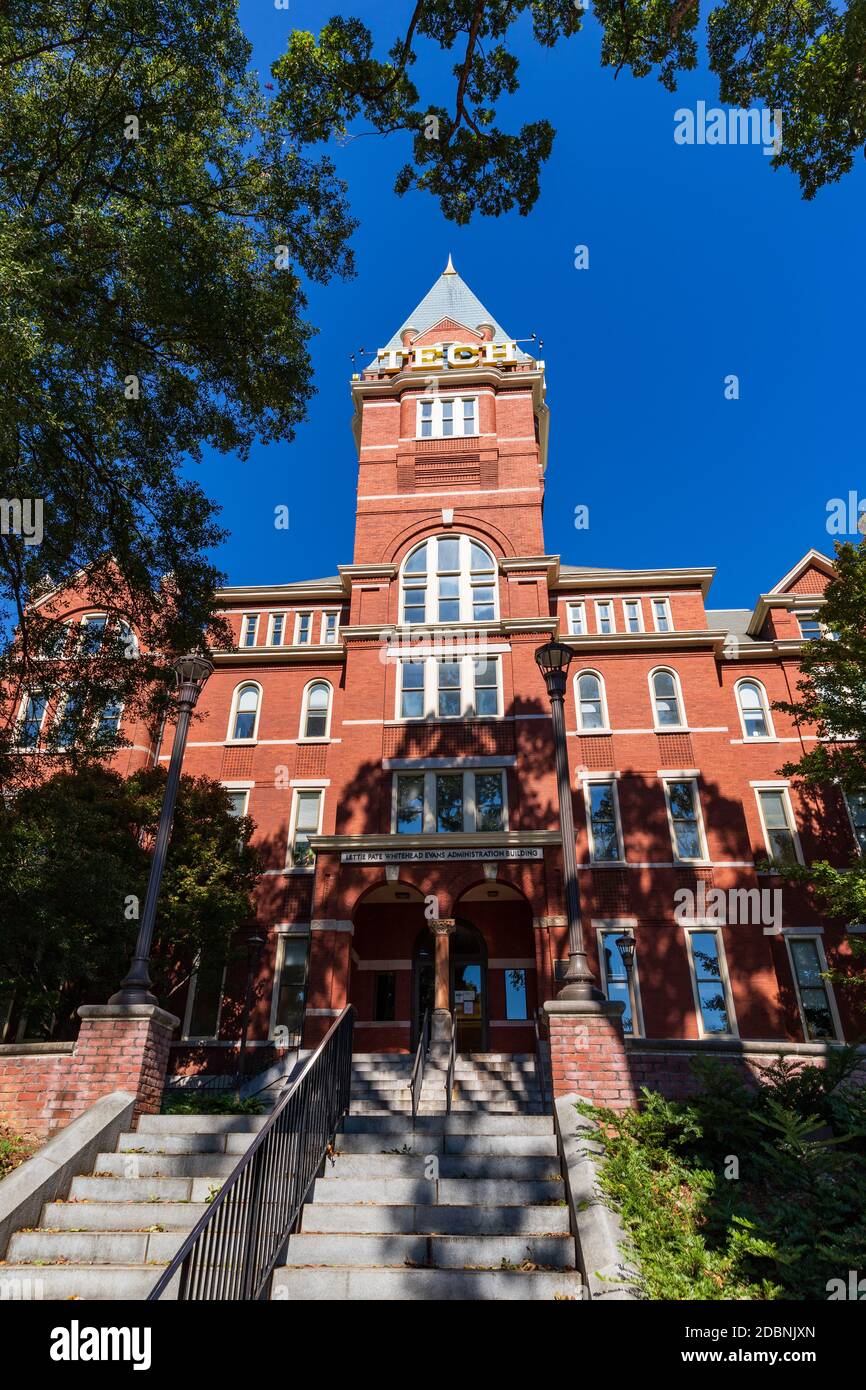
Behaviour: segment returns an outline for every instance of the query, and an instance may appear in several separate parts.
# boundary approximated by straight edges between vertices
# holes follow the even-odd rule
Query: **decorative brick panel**
[[[512,723],[495,723],[473,720],[447,725],[405,725],[385,727],[383,737],[383,757],[447,757],[500,755],[509,756],[514,754],[514,727]]]
[[[680,768],[685,769],[694,767],[694,751],[691,737],[687,734],[657,734],[659,768]]]
[[[328,744],[299,744],[297,750],[296,772],[299,777],[321,776],[325,773],[327,760]]]
[[[608,870],[604,871],[597,870],[592,873],[592,880],[594,904],[597,915],[610,918],[627,915],[630,909],[630,897],[627,871]]]
[[[226,747],[223,751],[221,778],[228,779],[242,777],[251,777],[253,769],[253,746],[245,747]]]
[[[582,736],[577,740],[578,746],[577,758],[578,764],[584,766],[589,770],[613,770],[615,766],[613,747],[613,736]]]
[[[433,460],[417,459],[415,467],[415,485],[419,488],[434,488],[469,487],[479,485],[481,480],[479,456],[473,458]]]

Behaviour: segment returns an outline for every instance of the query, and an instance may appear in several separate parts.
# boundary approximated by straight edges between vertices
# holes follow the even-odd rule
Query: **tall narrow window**
[[[258,615],[246,615],[243,621],[242,640],[242,646],[247,647],[252,647],[256,645]]]
[[[491,621],[495,619],[494,562],[489,553],[481,546],[471,542],[470,547],[470,580],[472,611],[473,622]]]
[[[437,710],[439,717],[458,717],[461,712],[461,666],[459,661],[451,662],[439,661],[437,665]]]
[[[483,832],[497,832],[503,830],[503,778],[501,772],[490,773],[476,772],[474,776],[476,829]]]
[[[451,399],[444,399],[441,403],[441,410],[442,432],[443,437],[451,437],[454,433],[454,408],[455,402]]]
[[[331,691],[326,682],[316,682],[307,689],[305,704],[305,713],[303,725],[303,739],[321,739],[327,737]]]
[[[526,970],[522,968],[507,968],[505,972],[506,1020],[528,1020],[526,976]]]
[[[624,614],[626,631],[630,633],[638,633],[642,631],[642,621],[640,600],[624,600]]]
[[[460,617],[460,577],[459,536],[438,537],[437,549],[438,610],[437,619],[440,622],[458,621]]]
[[[462,832],[464,828],[463,781],[462,774],[439,774],[435,779],[436,813],[436,831],[442,833]]]
[[[595,605],[597,630],[600,634],[606,635],[615,632],[614,610],[613,602],[609,600],[597,600]]]
[[[422,719],[425,713],[424,692],[424,683],[425,663],[421,661],[403,661],[400,666],[401,684],[401,701],[400,708],[401,718]]]
[[[284,624],[284,619],[285,615],[281,613],[271,615],[270,645],[275,646],[281,646],[283,642]]]
[[[337,641],[339,614],[335,612],[324,613],[322,625],[322,640],[324,645],[335,645]]]
[[[763,689],[756,681],[741,681],[737,686],[736,692],[745,739],[763,739],[771,737],[771,728]]]
[[[866,856],[866,792],[861,791],[847,793],[846,798],[856,839],[862,855]]]
[[[652,607],[655,630],[661,633],[672,631],[672,623],[670,606],[668,598],[657,598],[652,600]]]
[[[22,748],[33,748],[38,744],[43,721],[47,706],[47,697],[41,693],[29,694],[25,699],[17,733],[17,745]]]
[[[474,699],[475,714],[479,716],[495,716],[499,715],[498,659],[494,657],[473,658]]]
[[[229,806],[229,814],[238,819],[246,816],[246,810],[249,793],[247,789],[227,789],[226,793]]]
[[[815,608],[810,610],[801,610],[796,614],[802,640],[819,640],[824,634],[823,626],[819,619],[818,612]]]
[[[419,403],[418,420],[418,435],[422,438],[431,438],[433,435],[433,400],[424,400]]]
[[[721,941],[718,932],[711,930],[689,931],[690,958],[695,996],[698,1007],[702,1034],[707,1035],[729,1034],[733,1031],[726,985],[724,977]]]
[[[594,862],[614,862],[622,860],[623,856],[619,828],[616,784],[613,780],[588,782],[586,791],[590,836],[590,847],[591,857]]]
[[[280,935],[275,972],[274,999],[272,1019],[272,1033],[278,1028],[288,1030],[288,1046],[299,1046],[303,1022],[307,975],[307,965],[309,942],[307,937]]]
[[[609,1000],[623,1003],[622,1025],[624,1033],[630,1035],[635,1032],[632,1001],[627,972],[622,957],[617,938],[625,933],[615,930],[606,930],[601,933],[603,956],[603,972],[606,996]],[[636,977],[637,961],[636,955],[632,975]]]
[[[79,653],[84,656],[95,655],[99,653],[102,647],[107,623],[107,617],[103,615],[93,615],[85,618],[82,623],[81,637],[79,649]]]
[[[464,436],[473,435],[477,434],[478,430],[477,423],[477,398],[474,397],[462,398],[463,422],[463,432]]]
[[[310,835],[317,833],[319,828],[322,798],[323,794],[321,790],[298,790],[296,794],[291,856],[292,867],[312,867],[315,856],[309,841]]]
[[[255,738],[260,697],[259,687],[252,685],[240,686],[236,693],[235,702],[235,712],[231,727],[231,739],[236,740],[251,740]]]
[[[408,557],[405,564],[403,576],[404,590],[403,621],[408,624],[424,623],[426,618],[427,574],[427,544],[426,542]]]
[[[187,1038],[210,1039],[218,1037],[225,976],[225,963],[219,956],[205,956],[197,965],[191,981],[187,1011],[185,1034]]]
[[[81,695],[74,687],[67,694],[57,721],[57,730],[56,737],[59,748],[72,748],[77,740],[79,732],[79,723],[81,716]]]
[[[576,678],[578,727],[582,731],[591,731],[606,728],[606,719],[602,684],[600,676],[594,672],[583,672]]]
[[[586,619],[585,604],[582,602],[569,603],[567,608],[568,616],[568,630],[570,635],[585,635],[586,631]]]
[[[827,984],[822,974],[826,968],[820,958],[817,938],[789,936],[788,941],[805,1037],[808,1042],[837,1038]]]
[[[683,861],[696,861],[704,858],[699,802],[696,782],[692,780],[676,780],[665,783],[668,802],[673,847],[676,859]]]
[[[801,862],[799,843],[794,824],[787,793],[785,788],[768,788],[758,790],[758,801],[765,832],[765,841],[771,863],[778,865],[793,864]]]
[[[121,704],[117,701],[112,700],[105,705],[99,716],[97,727],[97,735],[100,740],[109,740],[117,737],[122,710]]]
[[[311,643],[312,619],[312,613],[308,612],[301,612],[297,614],[296,627],[296,635],[295,640],[297,645],[306,645]]]
[[[654,672],[651,676],[654,714],[656,727],[660,729],[682,727],[684,722],[677,680],[673,672],[663,669]]]
[[[396,832],[400,834],[413,834],[422,833],[424,826],[424,773],[413,773],[398,776],[396,780]]]

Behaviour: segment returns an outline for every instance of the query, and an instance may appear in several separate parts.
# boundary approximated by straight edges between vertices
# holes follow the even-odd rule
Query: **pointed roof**
[[[513,341],[468,286],[456,270],[449,252],[447,266],[425,296],[384,346],[388,349],[399,348],[402,344],[402,333],[410,327],[416,335],[422,335],[446,319],[453,320],[475,331],[482,323],[493,327],[493,341],[499,343]],[[518,349],[518,357],[523,358],[527,355]]]

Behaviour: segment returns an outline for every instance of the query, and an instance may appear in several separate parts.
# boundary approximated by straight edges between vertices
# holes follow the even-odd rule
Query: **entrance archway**
[[[481,932],[465,919],[457,918],[454,932],[449,939],[449,1006],[456,1035],[457,1052],[481,1052],[487,1049],[489,1011],[487,997],[487,948]],[[417,935],[413,951],[413,1047],[417,1045],[424,1014],[434,1006],[434,970],[435,950],[433,932],[425,926]]]

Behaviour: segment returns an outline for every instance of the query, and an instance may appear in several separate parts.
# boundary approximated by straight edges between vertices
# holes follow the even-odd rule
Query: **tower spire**
[[[449,252],[447,265],[443,273],[445,275],[456,275],[457,273],[453,263],[451,253]]]

